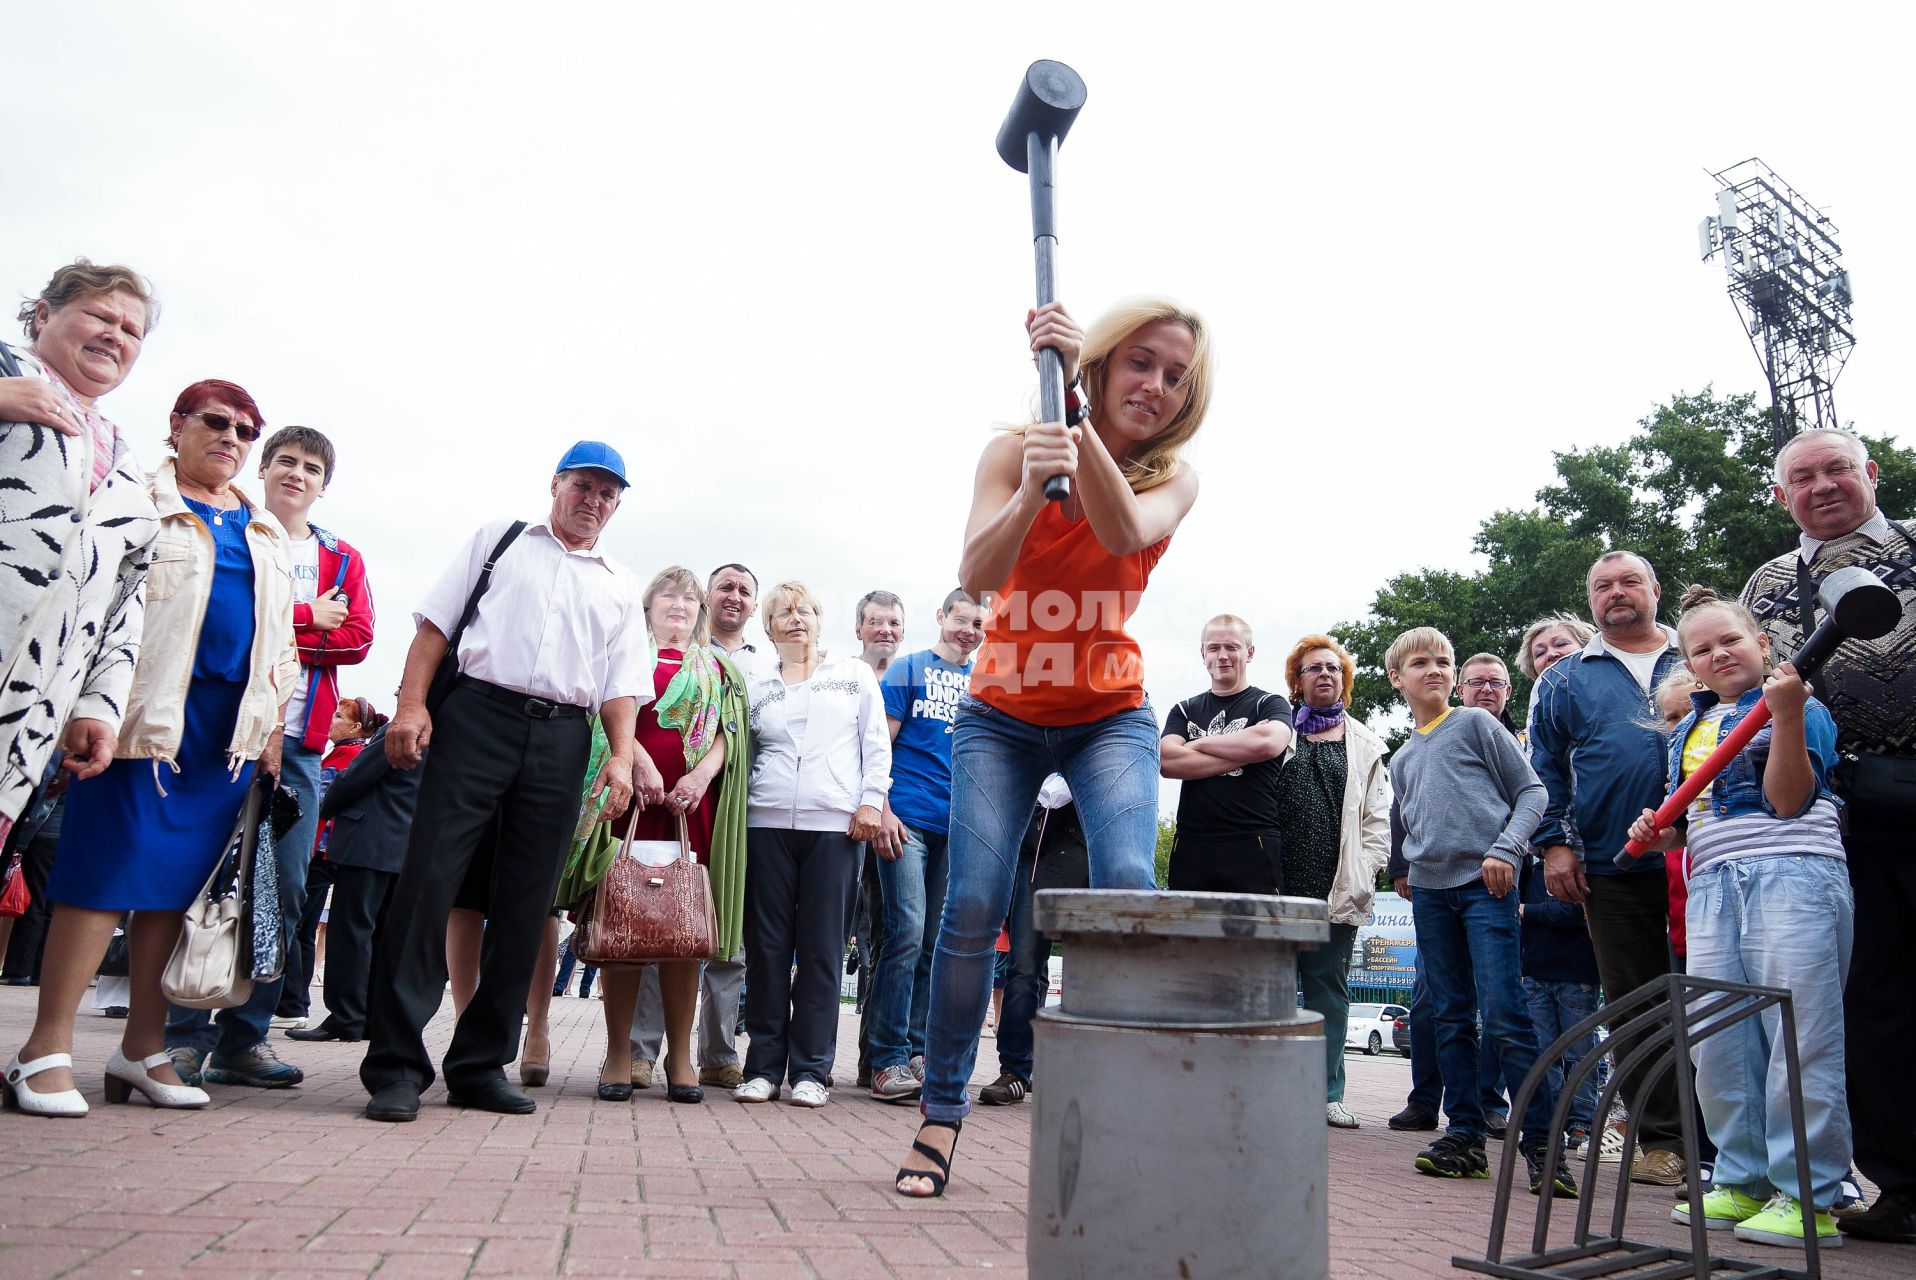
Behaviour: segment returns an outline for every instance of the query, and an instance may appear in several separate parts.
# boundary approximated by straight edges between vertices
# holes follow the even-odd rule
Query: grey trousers
[[[694,1032],[699,1070],[717,1069],[739,1064],[735,1034],[746,971],[742,955],[726,961],[709,961],[701,967],[699,1012]],[[641,980],[631,1035],[633,1060],[658,1063],[665,1029],[657,966],[647,966]]]

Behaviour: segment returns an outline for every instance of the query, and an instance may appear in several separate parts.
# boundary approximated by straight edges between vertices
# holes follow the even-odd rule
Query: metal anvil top
[[[1328,904],[1316,899],[1230,893],[1203,893],[1121,890],[1045,890],[1036,895],[1036,924],[1039,931],[1051,937],[1068,938],[1097,934],[1113,934],[1317,945],[1329,940]]]
[[[1065,971],[1060,1007],[1041,1016],[1116,1026],[1208,1028],[1270,1035],[1297,1022],[1296,952],[1329,940],[1328,910],[1323,900],[1248,894],[1109,890],[1049,890],[1036,894],[1037,929],[1063,942]]]

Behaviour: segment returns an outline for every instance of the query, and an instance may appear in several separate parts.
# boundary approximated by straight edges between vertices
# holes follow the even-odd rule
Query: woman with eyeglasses
[[[135,1090],[157,1107],[202,1107],[210,1100],[194,1081],[182,1081],[163,1044],[167,1009],[159,979],[180,932],[182,917],[222,854],[256,770],[277,774],[281,713],[299,671],[292,630],[292,586],[286,534],[272,515],[234,483],[264,424],[253,398],[234,383],[211,380],[192,384],[175,401],[166,442],[172,454],[147,481],[147,493],[161,521],[146,581],[143,634],[112,762],[102,773],[74,782],[47,895],[55,909],[49,930],[35,1026],[6,1075],[7,1097],[24,1112],[48,1116],[84,1116],[88,1105],[74,1084],[70,1058],[75,1011],[120,916],[130,909],[130,1011],[121,1045],[105,1066],[105,1093],[109,1102],[125,1102]],[[207,1075],[217,1080],[217,1053]]]
[[[1337,641],[1323,634],[1301,638],[1286,657],[1285,671],[1294,707],[1294,738],[1282,761],[1277,780],[1285,896],[1314,897],[1327,902],[1330,922],[1329,942],[1298,953],[1301,1004],[1323,1016],[1327,1063],[1327,1121],[1332,1127],[1355,1128],[1359,1123],[1345,1106],[1344,1046],[1350,1001],[1347,973],[1358,927],[1371,921],[1370,904],[1378,873],[1389,861],[1392,788],[1384,762],[1385,744],[1347,711],[1355,683],[1355,662]]]

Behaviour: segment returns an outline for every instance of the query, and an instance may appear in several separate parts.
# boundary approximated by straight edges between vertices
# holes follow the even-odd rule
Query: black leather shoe
[[[623,1102],[631,1101],[635,1087],[629,1082],[601,1082],[597,1086],[597,1098],[604,1101]]]
[[[1859,1238],[1905,1244],[1916,1244],[1916,1194],[1893,1192],[1885,1192],[1863,1213],[1836,1219],[1839,1232]]]
[[[667,1093],[668,1101],[675,1103],[684,1103],[693,1104],[702,1103],[704,1099],[702,1087],[696,1084],[688,1085],[668,1084]]]
[[[419,1089],[410,1082],[400,1081],[387,1084],[374,1093],[365,1110],[366,1117],[371,1120],[389,1122],[409,1122],[416,1119],[420,1104]]]
[[[449,1105],[504,1114],[532,1114],[536,1109],[536,1101],[500,1077],[473,1086],[455,1088],[449,1085],[447,1099]]]
[[[1390,1129],[1401,1131],[1434,1131],[1438,1126],[1437,1117],[1412,1106],[1407,1106],[1403,1110],[1389,1118],[1386,1123]]]
[[[339,1041],[344,1042],[358,1042],[362,1037],[357,1034],[348,1034],[327,1021],[313,1027],[289,1029],[286,1033],[287,1038],[298,1041],[313,1042]]]

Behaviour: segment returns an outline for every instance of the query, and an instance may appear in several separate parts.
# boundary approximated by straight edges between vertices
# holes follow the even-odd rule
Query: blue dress
[[[94,778],[74,782],[68,792],[63,830],[47,889],[48,901],[102,910],[184,910],[195,898],[225,846],[250,784],[254,764],[247,762],[236,779],[230,775],[226,757],[247,683],[254,630],[254,566],[245,535],[248,513],[244,508],[226,511],[183,498],[213,534],[216,550],[214,577],[185,704],[183,734],[176,757],[179,773],[148,759],[119,759]]]

